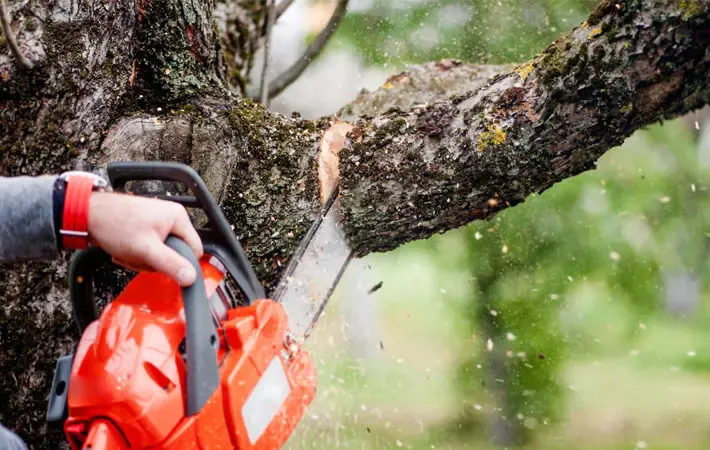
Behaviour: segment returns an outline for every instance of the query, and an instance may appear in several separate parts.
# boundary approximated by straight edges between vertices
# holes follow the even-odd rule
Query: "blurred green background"
[[[710,234],[710,158],[700,150],[701,131],[710,121],[695,115],[643,129],[599,160],[598,169],[563,182],[490,220],[400,247],[391,253],[370,255],[363,262],[381,288],[369,295],[371,324],[361,320],[354,331],[345,310],[359,299],[344,300],[354,281],[344,279],[309,344],[319,368],[319,394],[287,447],[295,449],[366,448],[453,449],[467,448],[592,449],[710,449],[710,356],[708,290]],[[395,73],[408,65],[449,57],[473,63],[523,62],[542,50],[558,36],[581,23],[598,2],[587,0],[448,0],[436,1],[375,0],[352,7],[329,48],[349,48],[369,64]],[[377,335],[375,342],[353,344],[353,336]]]

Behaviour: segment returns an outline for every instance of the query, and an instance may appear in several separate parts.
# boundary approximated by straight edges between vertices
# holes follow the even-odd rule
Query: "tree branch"
[[[285,71],[271,83],[271,87],[269,91],[269,98],[273,98],[277,96],[299,77],[312,61],[318,56],[337,29],[342,19],[346,13],[349,0],[338,0],[338,3],[327,25],[310,45],[294,65]]]
[[[267,6],[266,28],[265,32],[264,51],[264,59],[262,68],[260,88],[259,98],[261,104],[268,108],[270,98],[269,94],[268,67],[270,52],[270,43],[272,31],[275,19],[275,5],[274,0],[266,0]]]
[[[404,111],[394,109],[381,116],[360,118],[340,154],[341,197],[346,232],[358,255],[392,249],[405,242],[422,238],[489,217],[535,193],[541,193],[561,180],[594,168],[598,158],[641,127],[691,111],[710,102],[710,7],[706,1],[661,3],[651,0],[628,2],[605,1],[586,22],[559,39],[535,59],[509,72],[497,75],[481,87],[460,96]]]
[[[33,68],[33,64],[27,59],[21,51],[18,45],[15,37],[10,25],[11,19],[5,5],[5,0],[0,0],[0,27],[12,53],[21,67],[28,70]]]
[[[452,97],[464,95],[479,88],[494,76],[514,70],[515,65],[502,65],[498,66],[465,64],[455,60],[443,60],[436,62],[432,62],[408,67],[406,71],[390,76],[383,85],[371,92],[364,90],[359,93],[356,99],[339,110],[336,118],[346,121],[354,121],[362,117],[375,117],[384,114],[393,109],[409,110],[418,105],[424,105],[448,100]]]
[[[276,6],[276,20],[281,17],[282,14],[293,4],[294,0],[284,0]]]

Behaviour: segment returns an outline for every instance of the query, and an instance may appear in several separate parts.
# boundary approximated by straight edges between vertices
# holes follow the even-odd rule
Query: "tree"
[[[100,167],[113,160],[161,159],[188,163],[202,174],[240,237],[268,291],[274,285],[293,250],[320,209],[325,172],[341,187],[341,204],[347,236],[357,255],[393,249],[400,244],[489,218],[564,179],[592,169],[597,158],[643,126],[677,116],[709,103],[710,6],[706,0],[653,0],[603,1],[585,22],[559,38],[534,59],[517,66],[481,66],[449,60],[419,66],[396,75],[375,92],[365,92],[334,116],[311,121],[277,115],[242,95],[256,48],[265,43],[275,13],[267,14],[267,5],[243,1],[226,3],[174,0],[57,3],[38,0],[10,7],[2,30],[11,51],[0,56],[0,175],[35,174]],[[35,448],[57,448],[60,435],[43,427],[47,390],[56,356],[69,350],[74,340],[65,297],[66,254],[60,263],[20,263],[0,271],[4,310],[0,318],[0,340],[2,347],[0,391],[5,401],[0,420],[18,431]],[[103,298],[110,298],[121,278],[102,279]],[[339,163],[336,171],[319,171],[320,154]]]

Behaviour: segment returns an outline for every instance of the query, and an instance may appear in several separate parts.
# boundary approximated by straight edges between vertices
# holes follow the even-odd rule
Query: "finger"
[[[198,258],[202,256],[203,252],[203,246],[201,240],[190,219],[189,216],[183,207],[178,205],[180,212],[178,213],[172,229],[171,233],[184,240],[193,251]]]
[[[147,264],[154,270],[162,273],[168,276],[184,287],[191,285],[195,281],[196,275],[194,267],[185,259],[158,239],[155,239],[150,242],[146,254],[140,256],[143,263]]]
[[[144,272],[153,270],[149,266],[135,262],[128,262],[119,258],[113,257],[112,260],[114,263],[129,270],[136,272]]]

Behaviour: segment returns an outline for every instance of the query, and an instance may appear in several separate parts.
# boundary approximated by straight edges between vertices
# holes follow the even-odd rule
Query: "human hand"
[[[166,245],[165,240],[171,234],[183,239],[192,249],[198,258],[203,255],[203,247],[199,236],[194,228],[184,207],[174,202],[131,195],[114,193],[96,192],[91,194],[88,217],[88,228],[89,238],[92,244],[101,248],[113,257],[114,262],[132,270],[141,271],[155,271],[163,273],[175,280],[180,286],[189,286],[196,280],[195,268],[188,261]]]

